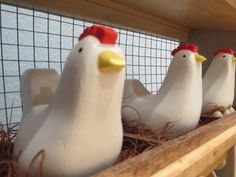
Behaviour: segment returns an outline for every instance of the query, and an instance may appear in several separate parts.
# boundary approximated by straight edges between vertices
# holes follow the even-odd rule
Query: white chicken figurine
[[[24,85],[22,85],[22,100],[27,106],[22,118],[16,139],[14,150],[15,155],[20,153],[19,162],[27,171],[33,158],[40,150],[44,150],[45,154],[45,158],[43,164],[44,177],[72,177],[87,176],[104,168],[111,166],[117,158],[121,150],[123,133],[122,129],[121,114],[121,104],[125,73],[124,72],[125,61],[121,48],[116,45],[117,33],[112,29],[105,27],[95,25],[84,30],[79,39],[79,41],[71,51],[68,57],[60,80],[57,86],[58,75],[54,72],[42,73],[46,70],[32,70],[27,72],[23,75]],[[55,92],[52,99],[39,99],[39,96],[44,97],[43,92],[38,91],[38,95],[30,92],[34,86],[30,84],[36,78],[38,82],[38,87],[41,87],[40,82],[53,92],[53,88],[57,87]],[[37,176],[41,156],[37,158],[31,169],[32,176]]]
[[[234,110],[231,106],[233,103],[235,91],[235,65],[236,59],[234,56],[234,51],[230,49],[224,48],[218,50],[213,54],[214,58],[206,73],[203,78],[203,101],[202,112],[203,114],[210,111],[217,106],[220,107],[229,108],[227,109],[226,109],[224,114],[229,114],[233,112],[234,112]],[[223,116],[218,116],[221,117]]]
[[[171,129],[172,135],[175,136],[182,134],[195,128],[198,124],[200,117],[202,102],[202,62],[207,59],[198,54],[198,47],[192,44],[185,44],[172,51],[174,58],[171,63],[164,81],[159,91],[155,95],[149,94],[145,91],[138,93],[134,92],[137,87],[137,81],[133,81],[127,80],[125,88],[129,88],[128,93],[123,100],[122,107],[122,116],[126,121],[139,120],[149,125],[155,129],[163,128],[169,122],[173,123],[173,127]],[[133,91],[135,94],[128,96]],[[140,86],[139,89],[144,90]]]

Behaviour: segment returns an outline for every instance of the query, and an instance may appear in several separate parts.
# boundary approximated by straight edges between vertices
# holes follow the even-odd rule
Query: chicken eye
[[[223,59],[224,58],[227,56],[223,55]]]
[[[83,48],[81,48],[77,51],[80,53],[82,52]]]
[[[183,55],[183,58],[187,57],[185,56],[187,55]]]

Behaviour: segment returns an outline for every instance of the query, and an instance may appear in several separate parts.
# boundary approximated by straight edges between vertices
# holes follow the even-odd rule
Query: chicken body
[[[213,108],[218,107],[222,107],[226,108],[232,105],[233,103],[234,98],[235,82],[235,62],[236,60],[232,54],[227,53],[223,53],[221,52],[215,56],[212,62],[203,78],[203,102],[202,111],[203,113],[211,111]]]
[[[172,135],[176,136],[182,134],[195,128],[197,125],[200,117],[202,101],[202,81],[201,77],[202,69],[201,62],[205,59],[196,53],[194,53],[188,50],[181,50],[175,54],[174,58],[170,66],[165,79],[160,89],[156,95],[149,94],[149,95],[142,96],[131,99],[123,100],[122,110],[122,114],[125,120],[140,120],[149,125],[155,129],[163,128],[166,124],[170,122],[174,125],[170,130],[173,134]]]
[[[77,43],[70,53],[67,60],[59,83],[52,100],[47,104],[33,106],[28,112],[22,120],[16,139],[14,150],[14,154],[21,152],[19,161],[23,168],[27,170],[33,157],[41,150],[45,150],[45,157],[43,163],[44,177],[71,177],[88,176],[95,172],[112,165],[118,157],[121,149],[123,136],[120,111],[124,78],[124,70],[122,69],[125,65],[123,53],[119,47],[114,45],[101,44],[99,40],[92,36],[88,36]],[[39,165],[41,157],[39,156],[33,166],[31,172],[35,176],[39,176]]]

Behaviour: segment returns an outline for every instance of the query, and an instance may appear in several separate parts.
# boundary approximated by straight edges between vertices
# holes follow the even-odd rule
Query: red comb
[[[235,51],[234,53],[234,50],[227,48],[222,48],[220,49],[219,49],[213,53],[213,57],[214,57],[220,53],[225,53],[229,54],[234,55]]]
[[[92,36],[93,36],[98,39],[101,43],[106,44],[115,44],[117,38],[117,34],[112,28],[104,27],[106,26],[101,26],[93,25],[93,26],[86,28],[80,36],[79,39],[79,41],[86,37],[87,36],[91,35]]]
[[[180,46],[175,49],[171,52],[172,57],[173,56],[178,52],[182,50],[189,50],[193,52],[198,52],[198,46],[197,46],[193,44],[184,44]]]

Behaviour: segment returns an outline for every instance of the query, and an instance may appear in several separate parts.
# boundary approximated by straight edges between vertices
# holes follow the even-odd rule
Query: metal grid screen
[[[49,13],[4,4],[0,4],[0,91],[0,122],[5,123],[7,118],[12,122],[16,122],[20,120],[22,109],[19,90],[20,80],[20,75],[28,68],[54,68],[60,73],[70,50],[78,40],[78,37],[85,27],[90,26],[95,23],[83,20],[75,19]],[[154,92],[158,90],[162,83],[171,60],[170,52],[179,45],[179,41],[175,40],[171,40],[144,33],[132,31],[109,24],[105,24],[114,28],[119,34],[118,44],[122,47],[125,53],[127,63],[126,74],[127,78],[135,78],[140,80],[146,87],[149,91]],[[103,24],[105,23],[96,23],[97,24]]]

